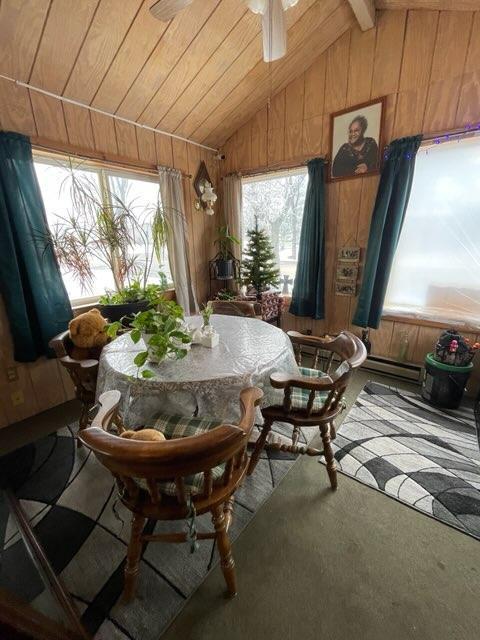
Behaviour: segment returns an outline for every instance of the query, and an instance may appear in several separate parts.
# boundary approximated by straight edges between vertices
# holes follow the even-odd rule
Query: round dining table
[[[242,389],[249,386],[258,386],[264,391],[263,406],[282,402],[284,392],[273,389],[268,381],[273,371],[280,371],[296,376],[299,372],[290,340],[282,330],[258,319],[219,315],[212,315],[210,323],[219,335],[219,344],[212,348],[194,344],[182,360],[166,360],[158,364],[147,362],[145,367],[153,373],[152,378],[141,378],[141,370],[133,363],[137,352],[146,350],[142,339],[135,345],[127,332],[104,347],[100,360],[97,387],[97,399],[105,390],[118,389],[122,395],[120,409],[124,425],[131,428],[151,423],[159,413],[216,418],[223,421],[234,422],[240,417],[239,395]],[[191,326],[200,327],[202,320],[200,316],[193,316],[185,320]]]

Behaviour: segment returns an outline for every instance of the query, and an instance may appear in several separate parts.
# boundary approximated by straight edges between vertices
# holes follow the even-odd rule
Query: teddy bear
[[[74,346],[70,354],[71,357],[76,360],[93,359],[98,359],[102,349],[108,341],[108,337],[104,330],[107,322],[98,309],[95,308],[79,315],[70,321],[69,326],[69,332],[70,338]]]
[[[166,440],[164,434],[159,431],[155,429],[150,428],[146,428],[138,431],[129,430],[125,431],[121,434],[121,437],[129,439],[144,441],[156,441],[158,442]]]

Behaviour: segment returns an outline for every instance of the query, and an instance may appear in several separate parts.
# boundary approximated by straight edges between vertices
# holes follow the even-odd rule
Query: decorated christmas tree
[[[255,217],[255,227],[247,232],[248,238],[248,245],[244,253],[244,258],[242,262],[242,283],[248,287],[253,287],[258,295],[270,286],[276,286],[279,282],[280,274],[277,264],[274,249],[265,231],[258,228],[258,221]]]

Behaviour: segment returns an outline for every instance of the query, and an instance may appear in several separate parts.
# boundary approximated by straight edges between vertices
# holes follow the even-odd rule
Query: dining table
[[[300,375],[289,337],[284,331],[259,319],[220,315],[211,315],[210,323],[219,336],[219,344],[212,348],[193,343],[184,358],[172,360],[167,359],[157,364],[148,361],[143,367],[138,368],[134,361],[136,354],[147,349],[142,339],[135,344],[128,333],[123,334],[104,347],[100,359],[96,394],[98,398],[105,391],[117,389],[122,393],[120,412],[124,425],[129,428],[151,424],[160,413],[172,415],[210,417],[226,422],[236,422],[240,416],[239,398],[241,390],[249,386],[258,386],[265,392],[261,405],[282,404],[283,392],[272,388],[269,381],[272,372],[279,371],[295,376]],[[201,315],[184,319],[191,328],[200,327],[202,323]],[[147,378],[142,378],[142,369],[148,369],[154,376]]]

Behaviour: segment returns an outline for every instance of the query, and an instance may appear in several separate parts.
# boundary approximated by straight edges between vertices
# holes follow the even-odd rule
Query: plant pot
[[[422,388],[422,397],[436,406],[443,408],[454,409],[458,408],[461,402],[465,388],[473,368],[473,362],[466,366],[455,366],[442,363],[435,360],[432,353],[428,353],[425,359],[425,376]]]
[[[151,308],[150,303],[146,300],[142,300],[136,302],[120,304],[112,304],[100,305],[100,311],[103,317],[111,322],[120,321],[122,317],[126,316],[124,324],[129,327],[128,318],[133,316],[136,313],[147,310]]]
[[[215,264],[216,266],[216,275],[217,279],[222,280],[226,280],[233,279],[234,275],[233,260],[231,259],[226,260],[222,259],[217,259]]]
[[[157,364],[162,362],[167,359],[167,355],[163,356],[162,358],[158,357],[158,356],[153,348],[149,346],[149,339],[155,334],[148,334],[142,333],[141,336],[145,344],[148,354],[147,360],[152,363]]]

